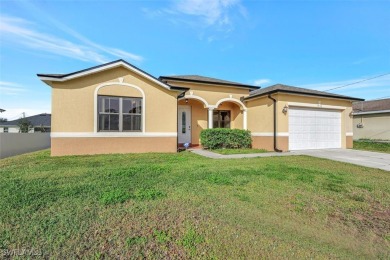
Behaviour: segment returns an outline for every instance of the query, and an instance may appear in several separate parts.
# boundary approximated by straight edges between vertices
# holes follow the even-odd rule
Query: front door
[[[178,140],[179,144],[190,143],[191,143],[191,107],[189,106],[178,106]]]

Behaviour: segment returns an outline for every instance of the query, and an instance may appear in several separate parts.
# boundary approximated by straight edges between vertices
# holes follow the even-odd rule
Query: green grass
[[[353,149],[371,151],[387,153],[390,153],[390,143],[378,142],[367,140],[359,140],[353,142]]]
[[[235,154],[244,154],[261,153],[266,153],[269,151],[262,149],[252,149],[246,148],[248,149],[242,148],[244,149],[215,149],[210,151],[224,155]]]
[[[375,258],[390,259],[390,176],[389,172],[311,157],[299,156],[213,160],[187,152],[175,154],[145,154],[50,157],[48,150],[0,160],[0,253],[18,249],[34,250],[42,253],[42,258],[122,258],[126,259],[141,258],[213,258],[217,259],[268,258]]]

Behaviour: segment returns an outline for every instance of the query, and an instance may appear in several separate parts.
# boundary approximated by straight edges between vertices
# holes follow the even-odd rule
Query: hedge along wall
[[[225,128],[215,128],[211,129],[206,129],[202,130],[200,137],[201,143],[203,147],[208,149],[231,148],[251,148],[252,143],[251,134],[250,130],[233,129]]]

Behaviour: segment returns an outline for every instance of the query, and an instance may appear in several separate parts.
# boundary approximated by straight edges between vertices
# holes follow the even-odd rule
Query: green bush
[[[242,148],[251,148],[252,140],[250,131],[246,130],[235,129],[221,128],[215,128],[213,129],[208,129],[202,130],[200,137],[202,146],[209,149],[231,148],[235,149]]]

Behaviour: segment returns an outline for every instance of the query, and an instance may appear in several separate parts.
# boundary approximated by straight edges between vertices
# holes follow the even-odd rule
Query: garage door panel
[[[341,111],[333,110],[298,108],[290,107],[289,112],[289,150],[310,149],[339,148],[341,148]]]

